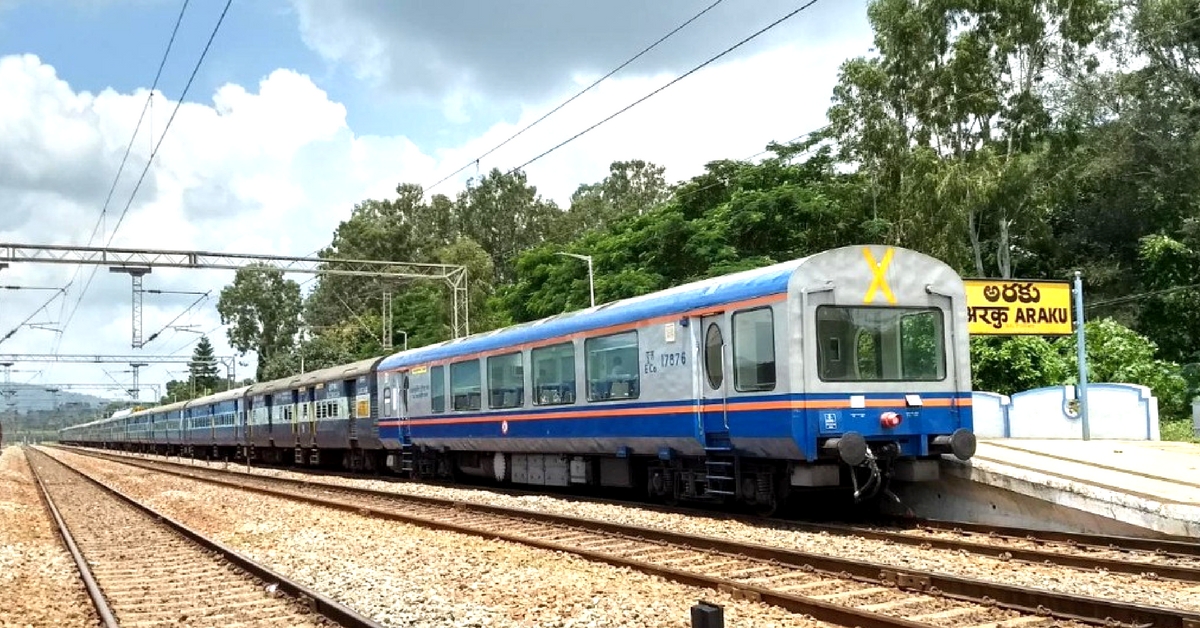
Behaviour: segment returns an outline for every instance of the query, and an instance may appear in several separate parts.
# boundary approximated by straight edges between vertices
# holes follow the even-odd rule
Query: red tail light
[[[884,428],[894,428],[900,425],[902,419],[899,413],[888,411],[890,412],[885,412],[880,415],[880,425]]]

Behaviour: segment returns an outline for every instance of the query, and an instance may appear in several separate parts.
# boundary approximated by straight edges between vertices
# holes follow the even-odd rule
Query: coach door
[[[305,387],[301,389],[300,396],[300,441],[300,445],[304,447],[313,447],[315,436],[315,389]]]
[[[700,374],[703,427],[706,435],[718,432],[725,432],[726,439],[729,428],[726,393],[729,368],[726,347],[726,334],[723,314],[700,317],[699,348],[697,364]]]
[[[396,408],[397,417],[403,421],[407,420],[409,416],[408,399],[408,390],[409,380],[408,371],[392,374],[392,380],[395,385],[392,390],[394,407]],[[401,428],[402,433],[407,434],[407,426]]]
[[[243,421],[243,444],[250,444],[253,436],[254,428],[254,417],[259,404],[255,403],[255,397],[247,396],[244,401],[244,406],[242,415]]]
[[[357,400],[358,394],[357,380],[353,379],[349,379],[342,382],[343,397],[345,401],[346,410],[347,434],[348,439],[354,440],[357,439],[357,420],[359,417]]]

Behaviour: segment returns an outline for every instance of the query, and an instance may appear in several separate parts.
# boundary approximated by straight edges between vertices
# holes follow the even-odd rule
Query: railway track
[[[237,627],[284,626],[383,628],[376,623],[217,544],[42,452],[27,457],[42,497],[74,561],[104,627],[177,625]]]
[[[1200,558],[1200,543],[1189,537],[1170,536],[1162,538],[1119,536],[1057,531],[1036,531],[1020,528],[976,523],[930,520],[912,520],[908,521],[898,521],[892,525],[914,532],[933,532],[950,533],[972,537],[985,537],[1044,543],[1060,543],[1072,546],[1129,552],[1142,552],[1158,555],[1174,555],[1192,558]]]
[[[1136,574],[1152,574],[1158,577],[1200,583],[1200,543],[1171,539],[1159,539],[1047,531],[1036,531],[1000,526],[951,522],[922,521],[913,523],[905,529],[877,528],[862,526],[844,526],[847,532],[869,538],[886,538],[894,542],[929,546],[939,548],[962,549],[983,555],[998,556],[1029,562],[1047,562],[1084,569]]]
[[[748,517],[695,507],[669,507],[636,503],[637,507],[653,511],[736,521],[757,526],[770,525],[782,529],[885,541],[902,545],[968,553],[1024,563],[1051,565],[1088,571],[1121,573],[1200,583],[1200,543],[1176,539],[1153,539],[1130,537],[1115,537],[1063,532],[1041,531],[966,523],[927,521],[908,522],[896,521],[894,525],[872,525],[833,523],[809,523]],[[514,496],[543,495],[538,492],[506,487],[501,488],[479,487],[487,490]],[[562,495],[563,498],[626,506],[636,505],[629,502],[611,499]],[[148,460],[119,454],[105,454],[121,460]],[[330,477],[364,479],[350,474],[334,473]],[[164,464],[177,464],[182,468],[196,468],[186,464],[149,459]],[[97,452],[78,449],[91,455]]]
[[[1113,537],[1102,545],[1099,536],[1094,542],[1080,542],[1068,537],[1056,538],[1055,533],[983,526],[970,530],[959,524],[938,524],[925,522],[905,529],[839,524],[787,524],[787,528],[812,532],[823,532],[941,550],[965,552],[985,556],[1028,563],[1049,564],[1089,571],[1113,572],[1200,583],[1200,544],[1168,541],[1152,544],[1139,543],[1148,539]]]
[[[574,554],[590,559],[654,574],[679,582],[725,590],[736,596],[776,605],[836,624],[861,627],[970,626],[1058,626],[1115,625],[1200,628],[1200,614],[1183,611],[1052,592],[733,541],[540,512],[405,495],[298,480],[267,477],[114,456],[100,456],[122,464],[205,482],[403,522]]]

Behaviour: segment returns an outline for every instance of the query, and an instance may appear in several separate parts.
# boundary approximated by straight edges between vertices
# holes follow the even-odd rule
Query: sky
[[[189,0],[180,20],[182,0],[0,0],[0,243],[116,247],[308,255],[325,245],[358,200],[389,197],[400,182],[429,186],[480,156],[707,7],[703,15],[569,105],[479,162],[479,172],[515,167],[660,87],[806,3],[799,0],[709,0],[570,2],[559,0],[232,0]],[[872,35],[863,1],[821,0],[752,41],[526,168],[530,182],[564,208],[577,185],[602,180],[613,160],[644,159],[665,166],[668,181],[686,180],[714,159],[751,157],[772,141],[786,141],[823,125],[841,62],[870,52]],[[233,271],[156,269],[144,278],[144,293],[143,334],[163,333],[140,349],[131,348],[131,280],[103,267],[22,263],[0,271],[0,295],[0,339],[0,354],[189,355],[200,332],[207,333],[219,356],[234,356],[215,308],[220,290],[233,279]],[[130,385],[129,365],[22,363],[13,366],[13,382]],[[142,385],[186,377],[184,364],[141,368]],[[473,165],[430,191],[454,195],[477,170]],[[237,358],[238,378],[254,375],[254,352]],[[162,58],[178,19],[179,26],[164,64]]]

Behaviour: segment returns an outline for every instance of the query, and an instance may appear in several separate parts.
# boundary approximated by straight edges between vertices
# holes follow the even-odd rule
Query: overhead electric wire
[[[164,127],[130,196],[110,236],[106,246],[110,246],[115,237],[116,233],[128,212],[135,196],[163,142],[168,131],[184,101],[213,42],[223,22],[232,3],[232,0],[227,0],[222,12],[207,41],[175,106]]]
[[[789,19],[802,12],[818,2],[820,0],[810,0],[804,4],[719,53],[674,79],[594,124],[516,167],[509,170],[508,174],[511,175],[579,138],[661,92],[730,53]]]
[[[128,144],[106,197],[99,216],[85,246],[91,246],[107,214],[107,210],[115,192],[116,187],[123,172],[136,139],[152,100],[154,92],[157,87],[190,0],[184,0],[169,39],[148,94],[147,98],[131,136]],[[76,282],[82,266],[76,265],[76,270],[63,290],[68,290]],[[67,299],[64,297],[59,316],[61,320],[66,313]],[[57,354],[58,347],[62,337],[61,331],[56,341],[53,353]],[[93,278],[97,269],[93,267],[91,274]]]
[[[672,190],[672,194],[668,200],[679,200],[709,189],[722,185],[728,185],[729,181],[726,177],[721,177],[718,180],[698,188],[691,189],[681,194],[676,194]],[[816,129],[801,134],[780,144],[782,146],[790,145],[802,139],[819,133],[827,129],[830,125],[825,125]],[[740,160],[744,162],[748,162],[762,155],[772,152],[770,149],[765,149]],[[677,185],[675,190],[679,189]]]
[[[422,189],[426,192],[430,191],[507,144],[595,87],[647,53],[714,8],[725,0],[716,0],[705,8],[666,34],[589,85],[558,105],[550,111],[524,127],[495,146],[433,184]]]
[[[10,339],[18,331],[36,316],[47,308],[51,303],[65,292],[65,289],[56,289],[56,293],[48,299],[37,309],[5,335],[0,338],[0,344]]]
[[[199,341],[201,337],[206,337],[225,326],[225,324],[220,324],[201,334],[194,339],[190,340],[180,347],[168,353],[167,356],[174,356],[187,349],[193,344]]]
[[[1164,295],[1182,291],[1200,289],[1200,283],[1176,286],[1169,288],[1126,296],[1103,301],[1095,302],[1085,305],[1085,309],[1087,309],[1136,301],[1146,298]]]
[[[192,84],[223,22],[233,1],[227,0],[218,20],[211,33],[206,44],[191,73],[173,110],[164,127],[162,132],[143,169],[109,237],[106,247],[111,246],[119,228],[127,214],[138,191],[156,156],[169,129],[183,103]],[[95,276],[95,268],[84,286],[64,323],[63,330],[64,335],[73,318],[82,299]]]
[[[153,95],[157,87],[167,60],[190,0],[184,0],[159,66],[157,70],[146,100],[128,144],[101,211],[101,215],[96,224],[88,241],[88,247],[93,239],[107,212],[108,206],[112,199],[117,185],[146,114],[151,105]]]
[[[160,334],[168,329],[186,314],[203,301],[209,298],[211,291],[206,292],[197,299],[183,311],[159,330],[150,335],[143,345],[157,339]]]

